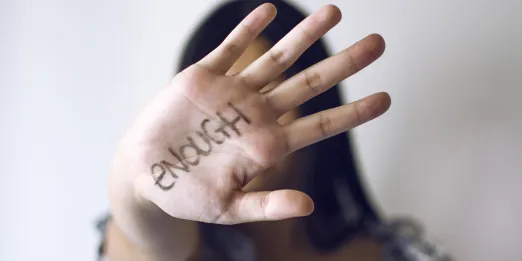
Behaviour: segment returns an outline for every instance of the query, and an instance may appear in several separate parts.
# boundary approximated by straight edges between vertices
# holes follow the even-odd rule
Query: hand
[[[132,186],[138,198],[145,204],[153,203],[173,217],[195,221],[228,224],[267,220],[276,220],[307,215],[313,211],[313,202],[306,194],[293,190],[286,190],[244,193],[241,189],[257,175],[289,154],[304,147],[355,127],[384,113],[390,107],[390,97],[385,93],[374,94],[356,102],[304,117],[285,125],[279,124],[277,120],[281,115],[291,110],[357,72],[378,58],[384,52],[384,40],[378,35],[371,35],[339,53],[303,71],[263,94],[259,91],[294,63],[305,50],[340,21],[342,13],[334,6],[326,6],[304,20],[266,53],[242,71],[234,75],[226,74],[247,47],[276,15],[275,6],[265,3],[247,16],[231,33],[220,46],[200,61],[175,76],[170,85],[163,89],[151,102],[137,120],[125,138],[119,151],[126,163],[119,170],[121,163],[116,166],[116,175],[124,175]]]

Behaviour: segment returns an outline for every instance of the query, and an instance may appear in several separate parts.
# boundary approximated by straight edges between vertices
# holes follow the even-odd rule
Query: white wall
[[[388,215],[411,215],[422,220],[433,236],[446,244],[460,260],[481,261],[497,260],[510,261],[522,260],[522,203],[522,103],[518,101],[522,95],[522,0],[485,1],[481,0],[397,1],[372,0],[360,1],[331,0],[344,12],[343,22],[327,36],[333,50],[337,51],[369,33],[380,32],[387,40],[387,50],[381,61],[344,83],[350,101],[379,90],[387,90],[393,97],[392,109],[381,119],[357,129],[354,136],[367,183],[383,211]],[[112,154],[119,138],[145,103],[170,77],[184,40],[200,18],[213,7],[216,1],[131,1],[1,0],[0,5],[0,244],[0,260],[76,260],[81,261],[94,260],[97,237],[92,222],[107,209],[106,178]],[[296,1],[309,12],[328,1]]]

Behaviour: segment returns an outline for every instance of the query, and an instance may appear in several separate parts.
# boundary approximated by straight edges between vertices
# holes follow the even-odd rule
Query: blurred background
[[[387,41],[387,49],[383,57],[373,65],[343,83],[347,103],[377,91],[389,91],[393,100],[391,110],[381,118],[354,130],[352,134],[365,183],[375,203],[387,217],[409,215],[420,220],[434,238],[445,244],[459,261],[520,261],[522,255],[522,101],[522,0],[447,0],[431,1],[391,0],[306,0],[293,2],[309,13],[328,3],[337,4],[343,12],[343,22],[325,36],[331,50],[336,53],[369,33],[381,33]],[[56,0],[0,0],[0,261],[49,260],[93,261],[99,237],[94,228],[95,220],[108,210],[106,179],[117,143],[134,118],[156,91],[169,81],[185,40],[197,24],[219,1]]]

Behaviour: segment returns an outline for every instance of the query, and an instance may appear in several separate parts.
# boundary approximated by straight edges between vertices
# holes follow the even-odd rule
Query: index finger
[[[277,11],[275,6],[269,3],[265,3],[257,8],[244,18],[216,49],[215,49],[196,64],[198,64],[216,73],[225,74],[242,54],[248,46],[268,25],[275,18]]]

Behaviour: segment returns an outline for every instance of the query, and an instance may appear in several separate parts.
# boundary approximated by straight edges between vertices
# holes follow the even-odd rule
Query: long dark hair
[[[315,203],[315,210],[313,214],[305,219],[312,243],[319,249],[327,251],[337,247],[354,234],[364,231],[364,227],[369,224],[379,222],[378,216],[370,204],[364,192],[359,178],[351,148],[351,143],[347,136],[343,133],[310,146],[306,149],[312,152],[312,168],[305,190],[313,199]],[[180,71],[197,62],[220,44],[236,25],[249,13],[261,4],[268,1],[254,0],[256,1],[234,1],[223,4],[212,12],[195,31],[186,44],[178,67]],[[274,44],[306,17],[304,13],[289,4],[279,0],[269,1],[277,7],[278,14],[274,21],[260,34],[263,38]],[[300,106],[301,117],[342,105],[339,86],[336,86]],[[318,40],[284,73],[287,78],[328,57],[329,54],[322,40]]]

